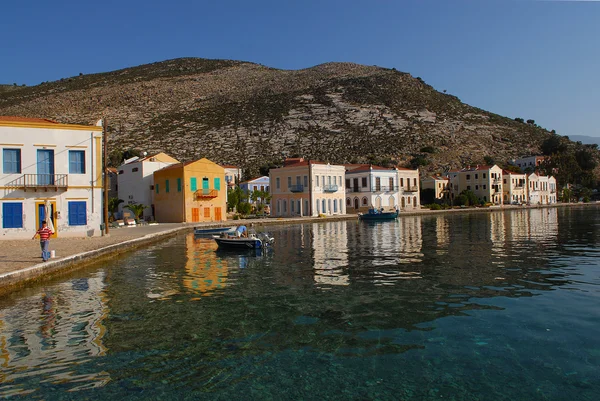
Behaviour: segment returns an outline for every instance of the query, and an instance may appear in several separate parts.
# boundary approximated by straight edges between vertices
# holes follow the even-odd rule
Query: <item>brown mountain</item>
[[[109,125],[109,144],[112,149],[136,148],[150,152],[164,151],[183,161],[207,156],[216,162],[236,164],[258,173],[258,166],[280,161],[283,156],[296,155],[335,163],[372,161],[377,163],[390,162],[406,165],[412,160],[429,162],[425,169],[430,171],[484,162],[484,156],[489,156],[499,163],[519,156],[538,153],[542,141],[550,136],[549,132],[532,124],[521,123],[462,103],[457,97],[439,92],[417,77],[391,69],[347,63],[329,63],[302,70],[280,70],[246,62],[182,58],[105,73],[82,75],[29,87],[20,87],[0,92],[0,115],[17,115],[50,118],[60,122],[93,124],[105,114]]]

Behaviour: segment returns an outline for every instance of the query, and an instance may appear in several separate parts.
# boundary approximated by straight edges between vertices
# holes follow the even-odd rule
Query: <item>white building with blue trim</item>
[[[62,124],[46,119],[0,116],[0,239],[30,239],[49,215],[55,232],[54,237],[93,236],[101,235],[103,178],[102,173],[102,126],[93,126]]]

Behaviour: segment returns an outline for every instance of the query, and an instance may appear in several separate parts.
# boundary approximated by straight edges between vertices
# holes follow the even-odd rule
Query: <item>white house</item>
[[[44,119],[0,116],[0,153],[2,170],[0,176],[0,208],[1,218],[0,239],[31,238],[44,220],[48,220],[54,227],[55,237],[80,236],[92,236],[101,235],[103,178],[102,173],[102,127],[58,123],[54,121]]]
[[[399,184],[398,170],[395,168],[388,168],[366,164],[360,164],[358,165],[346,165],[346,208],[348,212],[354,213],[365,212],[370,208],[374,208],[378,209],[382,208],[390,210],[399,209],[401,194],[399,188]]]
[[[243,182],[239,183],[240,190],[247,192],[246,193],[250,194],[254,191],[261,191],[269,193],[270,191],[270,181],[268,176],[262,176],[257,178]],[[262,199],[258,198],[257,201],[262,203]],[[252,202],[253,205],[256,206],[256,202]],[[267,205],[270,203],[266,203]]]
[[[179,163],[179,161],[162,152],[142,158],[134,157],[125,161],[118,169],[118,195],[124,202],[119,205],[119,212],[123,214],[124,206],[131,204],[142,204],[148,207],[143,212],[144,219],[154,216],[153,204],[154,184],[154,172],[172,164]]]
[[[243,170],[237,166],[224,164],[220,166],[225,169],[225,180],[229,189],[239,184],[242,180]]]
[[[419,169],[414,170],[406,168],[398,168],[398,176],[400,195],[401,193],[400,202],[400,210],[407,210],[420,209],[420,186]]]
[[[269,173],[271,194],[272,215],[280,217],[287,216],[316,216],[320,214],[331,215],[346,214],[345,202],[345,187],[344,183],[345,167],[341,165],[333,165],[315,161],[304,160],[303,158],[286,159],[283,167],[271,169]]]

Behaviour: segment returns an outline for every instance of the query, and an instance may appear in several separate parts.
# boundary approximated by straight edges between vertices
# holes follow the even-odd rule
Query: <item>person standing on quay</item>
[[[42,226],[34,235],[32,239],[36,239],[35,238],[38,234],[40,238],[40,245],[42,252],[42,258],[45,263],[50,257],[49,246],[49,240],[50,236],[54,234],[52,230],[47,227],[46,221],[42,221]]]

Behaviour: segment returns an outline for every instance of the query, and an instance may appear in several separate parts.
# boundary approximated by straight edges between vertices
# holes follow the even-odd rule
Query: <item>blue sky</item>
[[[0,29],[3,45],[0,82],[33,85],[83,73],[103,72],[178,57],[220,58],[250,61],[281,69],[299,69],[330,61],[346,61],[398,69],[420,77],[439,90],[446,90],[468,104],[510,117],[532,118],[542,126],[564,135],[586,135],[600,137],[600,125],[596,120],[600,110],[600,2],[493,1],[489,0],[457,1],[440,0],[400,1],[281,1],[206,1],[108,0],[100,3],[75,0],[3,0]]]

